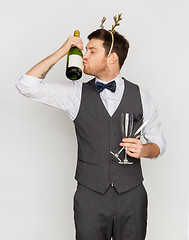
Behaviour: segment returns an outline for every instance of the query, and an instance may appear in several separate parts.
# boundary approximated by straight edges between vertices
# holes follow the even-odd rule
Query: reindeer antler
[[[114,19],[115,23],[116,24],[112,25],[112,30],[110,30],[113,34],[115,30],[115,27],[120,25],[119,21],[123,20],[122,19],[122,13],[120,14],[118,14],[118,18],[115,14]]]
[[[102,19],[100,27],[103,29],[104,29],[104,26],[103,25],[106,19],[104,16],[103,19]]]

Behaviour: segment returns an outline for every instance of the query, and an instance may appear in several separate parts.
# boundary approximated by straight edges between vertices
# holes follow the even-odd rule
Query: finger
[[[126,144],[121,142],[120,145],[120,146],[125,147],[126,147]]]
[[[122,140],[123,142],[132,143],[137,143],[141,142],[141,140],[134,138],[123,138]]]
[[[131,148],[139,148],[139,145],[135,143],[136,144],[130,143],[124,143],[126,147]]]
[[[127,153],[130,157],[139,158],[139,154],[128,151],[127,152]]]
[[[135,153],[140,153],[140,149],[134,148],[127,148],[127,151]]]
[[[130,149],[135,149],[136,151],[136,148],[139,152],[141,148],[142,147],[138,144],[134,144],[126,143],[121,142],[120,145],[120,146]]]

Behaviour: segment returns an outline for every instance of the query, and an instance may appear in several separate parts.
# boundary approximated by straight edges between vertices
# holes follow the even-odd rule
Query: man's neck
[[[117,71],[117,72],[106,74],[104,74],[100,76],[95,76],[98,78],[103,81],[108,82],[116,78],[120,73],[120,71]]]

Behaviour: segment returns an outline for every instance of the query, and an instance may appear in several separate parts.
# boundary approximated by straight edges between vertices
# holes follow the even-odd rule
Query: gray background
[[[149,214],[147,240],[188,240],[188,201],[189,197],[188,154],[188,122],[189,118],[188,109],[188,67],[189,43],[188,24],[189,19],[188,10],[188,1],[164,0],[101,1],[71,1],[67,2],[58,0],[50,1],[38,0],[28,1],[20,0],[4,2],[1,6],[0,20],[1,24],[1,42],[0,46],[1,60],[1,72],[0,105],[1,112],[0,125],[0,139],[1,143],[0,160],[0,239],[5,240],[47,240],[74,239],[73,202],[73,196],[76,185],[74,178],[77,146],[72,122],[64,112],[30,100],[22,96],[15,88],[15,84],[21,76],[37,63],[57,50],[74,30],[79,27],[85,46],[87,42],[87,35],[99,27],[102,17],[107,16],[105,27],[109,30],[113,22],[113,15],[123,12],[123,20],[117,30],[127,38],[131,45],[128,58],[121,73],[129,80],[138,84],[149,91],[158,109],[167,143],[167,153],[157,160],[142,159],[142,165],[145,178],[144,183],[147,189],[149,197]],[[65,57],[52,68],[45,80],[49,82],[59,82],[68,81],[65,77]],[[90,76],[85,76],[83,80],[89,80]]]

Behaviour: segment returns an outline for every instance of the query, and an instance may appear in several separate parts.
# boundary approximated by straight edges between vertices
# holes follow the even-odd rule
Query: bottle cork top
[[[75,30],[74,33],[75,38],[76,37],[80,37],[80,31],[79,30]]]

